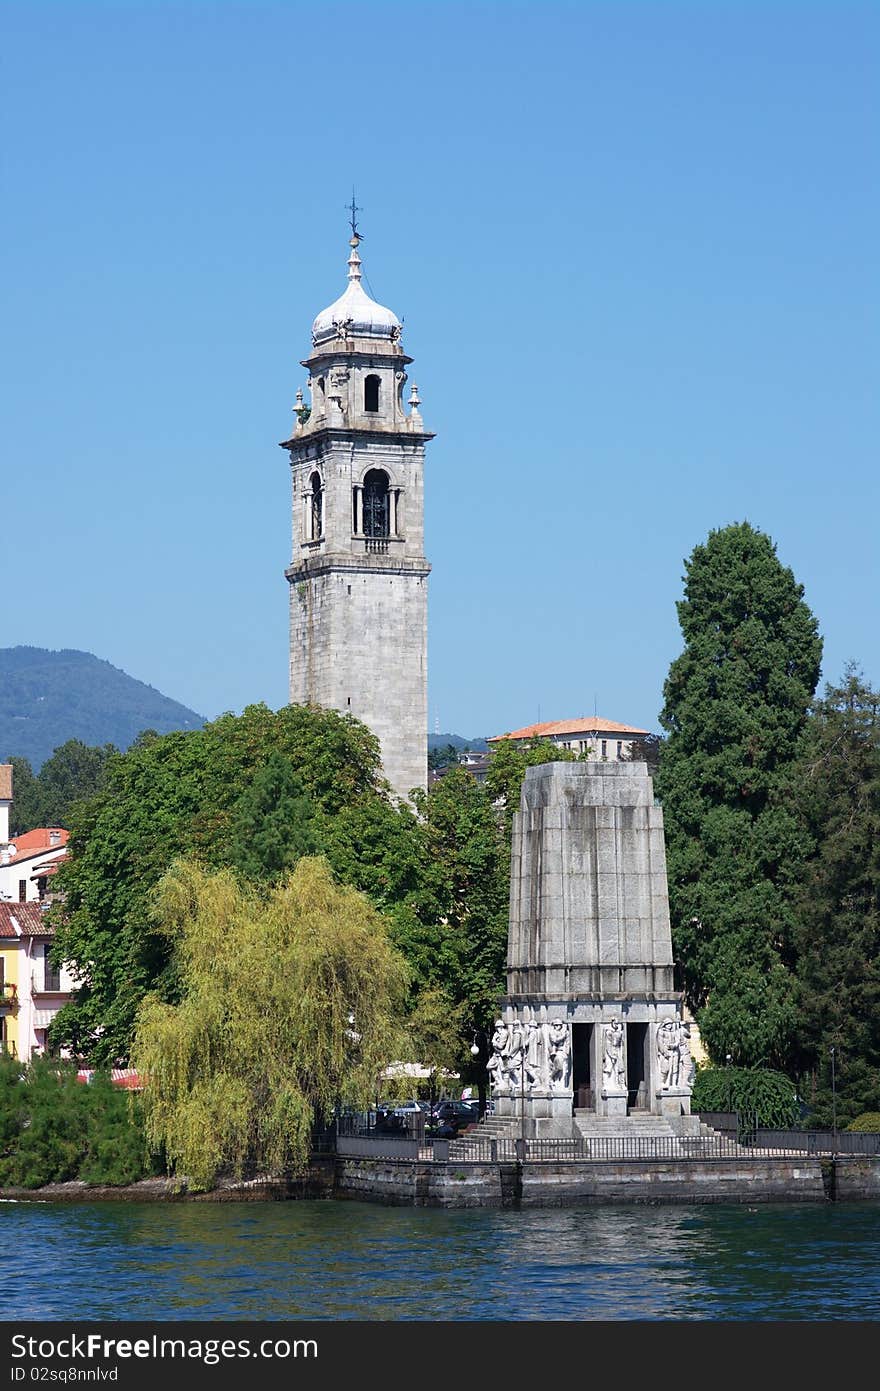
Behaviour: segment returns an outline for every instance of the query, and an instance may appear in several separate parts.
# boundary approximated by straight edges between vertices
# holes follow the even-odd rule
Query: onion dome
[[[319,313],[312,325],[312,345],[317,346],[336,340],[344,341],[350,337],[366,337],[384,339],[395,343],[399,341],[402,326],[395,314],[369,297],[361,286],[361,262],[357,250],[359,236],[352,236],[347,289],[339,298]]]

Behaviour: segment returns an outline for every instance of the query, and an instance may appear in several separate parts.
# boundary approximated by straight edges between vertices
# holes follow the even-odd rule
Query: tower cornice
[[[291,452],[308,443],[359,440],[365,441],[383,439],[401,443],[423,444],[435,437],[435,432],[413,431],[406,429],[394,429],[378,424],[373,428],[360,425],[347,427],[317,426],[311,430],[307,424],[301,432],[284,441],[279,442],[279,446]]]
[[[286,568],[284,573],[289,582],[293,584],[329,573],[348,572],[352,573],[401,574],[417,577],[428,577],[432,568],[429,562],[423,558],[395,558],[385,555],[334,553],[324,553],[317,556],[309,557]]]

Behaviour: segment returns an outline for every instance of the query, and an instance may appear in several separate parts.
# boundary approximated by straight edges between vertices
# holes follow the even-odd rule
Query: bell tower
[[[292,562],[285,572],[290,585],[290,703],[322,705],[359,718],[379,738],[384,772],[395,793],[403,799],[427,781],[427,578],[431,568],[424,556],[424,452],[433,435],[424,429],[416,385],[403,404],[409,358],[401,346],[402,325],[394,313],[368,297],[361,284],[360,237],[353,207],[347,289],[313,321],[311,355],[301,363],[308,371],[309,405],[297,390],[294,433],[280,445],[289,453],[292,475]]]

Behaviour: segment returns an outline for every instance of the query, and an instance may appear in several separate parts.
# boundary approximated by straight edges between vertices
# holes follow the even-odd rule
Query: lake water
[[[6,1318],[49,1320],[874,1320],[880,1318],[880,1203],[737,1206],[616,1206],[518,1211],[393,1208],[351,1201],[293,1201],[241,1203],[0,1203],[4,1253],[0,1282],[7,1287]]]

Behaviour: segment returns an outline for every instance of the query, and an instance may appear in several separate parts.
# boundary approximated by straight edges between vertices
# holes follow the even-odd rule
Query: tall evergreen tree
[[[790,1066],[795,1013],[792,978],[785,961],[793,922],[787,886],[809,843],[791,810],[775,794],[800,749],[807,711],[818,679],[822,646],[815,619],[791,570],[781,564],[771,538],[744,522],[713,531],[686,563],[684,599],[676,606],[686,647],[673,662],[665,685],[661,723],[668,734],[655,784],[664,809],[674,946],[688,1002],[696,1012],[703,1040],[713,1058],[722,1060],[728,1052],[739,1065]]]
[[[816,702],[810,725],[806,750],[792,780],[792,794],[816,848],[805,868],[796,902],[796,925],[793,937],[793,963],[797,978],[799,1060],[802,1095],[813,1105],[816,1122],[827,1125],[832,1120],[831,1051],[833,1046],[838,1122],[851,1119],[863,1111],[880,1110],[880,696],[851,665],[838,687],[827,686],[824,699]]]
[[[278,879],[285,870],[292,869],[301,856],[314,854],[318,850],[314,805],[294,772],[288,759],[274,750],[255,774],[250,785],[242,794],[233,810],[228,857],[229,863],[240,870],[248,880],[269,882]]]

